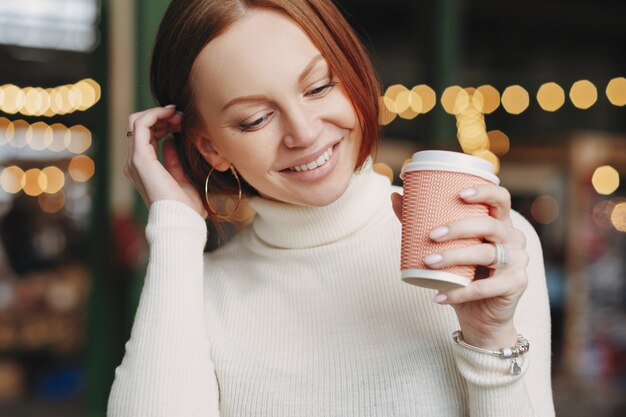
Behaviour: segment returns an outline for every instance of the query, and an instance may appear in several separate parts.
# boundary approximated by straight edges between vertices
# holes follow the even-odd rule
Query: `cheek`
[[[276,151],[272,143],[266,138],[261,137],[257,134],[250,138],[242,137],[233,140],[234,144],[225,149],[224,155],[232,162],[234,166],[244,174],[249,173],[253,175],[261,172],[265,172],[269,170],[275,161]]]
[[[357,117],[356,110],[352,104],[347,94],[343,88],[341,88],[336,96],[335,105],[336,111],[340,118],[340,125],[345,128],[354,129],[358,123],[358,119]]]

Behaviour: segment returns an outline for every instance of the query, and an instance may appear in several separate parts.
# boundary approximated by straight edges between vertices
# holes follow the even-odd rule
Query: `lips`
[[[327,149],[313,161],[303,164],[293,166],[288,168],[289,171],[306,172],[315,169],[324,165],[330,158],[333,152],[333,146],[331,146]]]

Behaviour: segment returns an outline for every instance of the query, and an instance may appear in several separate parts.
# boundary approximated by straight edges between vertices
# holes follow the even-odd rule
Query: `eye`
[[[258,130],[263,124],[273,113],[274,112],[271,112],[266,115],[247,124],[243,123],[239,124],[239,129],[243,132],[247,131],[251,131]]]
[[[307,95],[310,96],[316,97],[317,96],[321,96],[325,93],[326,93],[335,86],[337,85],[337,82],[332,82],[332,81],[324,85],[313,89],[308,92]]]

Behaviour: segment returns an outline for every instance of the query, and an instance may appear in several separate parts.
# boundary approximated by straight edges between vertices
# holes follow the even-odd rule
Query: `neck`
[[[319,246],[339,240],[357,231],[364,226],[386,205],[390,205],[390,183],[388,178],[375,173],[369,165],[354,174],[347,189],[337,200],[326,206],[320,207],[298,206],[271,200],[261,197],[254,197],[250,199],[250,204],[256,213],[252,226],[253,230],[258,237],[269,245],[282,248],[302,248]]]

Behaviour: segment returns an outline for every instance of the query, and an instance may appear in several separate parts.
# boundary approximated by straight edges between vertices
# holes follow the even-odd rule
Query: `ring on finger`
[[[505,266],[509,263],[509,254],[508,250],[505,246],[500,243],[493,243],[493,245],[495,250],[495,254],[494,261],[487,267],[492,268],[497,268]]]

